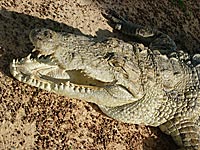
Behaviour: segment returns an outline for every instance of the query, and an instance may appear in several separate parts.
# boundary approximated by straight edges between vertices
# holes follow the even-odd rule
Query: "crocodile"
[[[35,29],[31,31],[29,36],[34,48],[28,56],[21,59],[14,59],[10,66],[10,72],[16,79],[32,86],[72,98],[75,98],[89,102],[95,103],[107,116],[126,123],[135,124],[141,124],[149,126],[158,127],[166,134],[171,135],[176,144],[182,149],[189,150],[195,150],[200,149],[200,87],[199,83],[200,73],[200,54],[189,54],[181,50],[177,50],[175,42],[166,34],[162,32],[152,28],[135,24],[114,13],[104,13],[103,15],[107,20],[108,24],[116,31],[129,38],[131,40],[126,40],[112,37],[101,39],[84,35],[77,35],[69,33],[58,32],[48,29]]]

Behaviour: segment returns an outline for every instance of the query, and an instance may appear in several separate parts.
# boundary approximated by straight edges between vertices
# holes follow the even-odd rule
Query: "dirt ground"
[[[96,150],[172,150],[177,148],[172,139],[168,136],[162,133],[158,128],[148,127],[140,125],[132,125],[119,122],[109,118],[102,114],[95,105],[84,102],[80,100],[70,99],[29,86],[14,79],[9,72],[9,63],[15,58],[21,58],[27,56],[33,48],[29,40],[28,35],[31,29],[39,27],[43,27],[61,31],[67,31],[76,34],[81,34],[97,36],[101,37],[113,35],[111,29],[107,24],[101,13],[104,9],[112,9],[131,21],[143,25],[148,25],[158,29],[171,36],[177,44],[178,48],[192,53],[200,51],[200,5],[199,0],[193,0],[189,1],[183,0],[153,0],[155,1],[139,0],[81,0],[0,0],[0,150],[17,149],[17,150],[26,149],[56,149],[77,150],[81,149]]]

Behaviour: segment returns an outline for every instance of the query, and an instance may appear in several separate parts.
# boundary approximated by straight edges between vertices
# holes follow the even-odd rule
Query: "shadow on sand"
[[[74,28],[65,24],[54,21],[50,19],[40,19],[40,18],[15,12],[4,10],[0,10],[0,65],[0,71],[7,76],[11,76],[9,72],[9,65],[13,58],[21,58],[26,56],[30,53],[33,48],[28,36],[31,30],[35,28],[48,28],[56,31],[60,31],[67,32],[79,35],[85,35],[78,29]],[[155,139],[149,138],[142,142],[144,142],[144,150],[146,150],[154,144]],[[161,138],[165,140],[169,140],[169,138],[172,143],[174,142],[167,136],[161,134],[157,134],[158,130],[154,128],[152,128],[152,132],[153,132],[159,137],[157,138]],[[110,35],[109,31],[99,30],[96,35]],[[95,105],[95,110],[99,111],[97,107]],[[175,146],[172,144],[172,148],[168,148],[171,149]]]

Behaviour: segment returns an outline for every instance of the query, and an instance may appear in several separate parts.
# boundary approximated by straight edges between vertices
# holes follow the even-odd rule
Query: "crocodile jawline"
[[[96,90],[97,88],[101,88],[108,85],[110,85],[113,83],[107,83],[97,80],[94,79],[85,74],[84,71],[80,70],[68,70],[60,69],[58,65],[50,59],[50,56],[45,57],[41,56],[35,57],[36,58],[32,58],[31,54],[25,58],[20,59],[22,60],[15,59],[17,60],[14,59],[10,66],[11,74],[17,79],[22,82],[27,83],[33,86],[41,88],[45,90],[52,91],[52,89],[57,90],[59,90],[56,88],[60,88],[61,90],[65,88],[70,88],[75,91],[83,93],[88,92],[92,90]]]

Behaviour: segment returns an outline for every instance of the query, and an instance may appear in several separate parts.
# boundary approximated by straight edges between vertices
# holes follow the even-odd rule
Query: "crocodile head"
[[[34,46],[33,52],[37,51],[37,55],[30,54],[26,57],[19,60],[14,59],[10,66],[10,72],[18,80],[33,86],[73,98],[78,98],[101,105],[110,106],[117,106],[133,102],[141,98],[142,97],[139,85],[130,84],[130,79],[127,78],[128,71],[124,70],[122,65],[118,62],[114,61],[115,59],[114,52],[109,52],[109,47],[107,47],[108,42],[102,46],[96,45],[90,39],[83,36],[77,36],[69,34],[64,36],[48,29],[35,29],[30,34],[30,39]],[[136,83],[138,83],[139,77],[138,69],[132,70],[132,74]],[[108,49],[108,52],[104,52],[104,49]],[[91,51],[89,47],[93,47]]]

